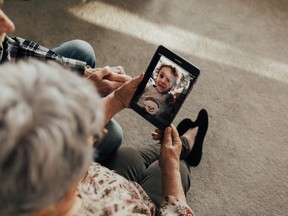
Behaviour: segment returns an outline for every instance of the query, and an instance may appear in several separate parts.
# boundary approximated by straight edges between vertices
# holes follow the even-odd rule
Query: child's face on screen
[[[159,93],[167,93],[173,86],[176,80],[176,78],[169,67],[163,67],[159,72],[156,81],[156,88]]]

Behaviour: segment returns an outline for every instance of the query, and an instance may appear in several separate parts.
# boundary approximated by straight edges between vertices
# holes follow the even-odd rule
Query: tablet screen
[[[172,123],[172,122],[190,91],[195,83],[199,75],[199,69],[176,54],[162,46],[159,46],[147,70],[143,79],[131,101],[131,108],[158,128],[163,129]]]

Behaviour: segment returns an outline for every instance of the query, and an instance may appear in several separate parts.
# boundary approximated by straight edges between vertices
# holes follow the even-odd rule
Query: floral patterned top
[[[158,211],[146,193],[136,182],[129,181],[116,173],[104,167],[97,163],[93,163],[89,168],[88,172],[81,183],[78,188],[79,195],[82,199],[82,205],[81,207],[74,216],[93,216],[97,215],[101,216],[118,215],[185,215],[195,216],[190,207],[183,201],[171,196],[164,197],[160,209]]]

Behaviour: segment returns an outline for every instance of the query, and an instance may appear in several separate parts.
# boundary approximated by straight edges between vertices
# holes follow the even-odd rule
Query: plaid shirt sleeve
[[[82,75],[83,75],[87,63],[85,62],[61,56],[51,50],[32,41],[27,40],[19,37],[13,37],[9,44],[10,45],[9,50],[10,48],[10,56],[11,60],[18,61],[16,60],[21,59],[32,58],[30,57],[36,58],[40,60],[52,60],[57,62],[63,65],[64,66],[77,71]]]

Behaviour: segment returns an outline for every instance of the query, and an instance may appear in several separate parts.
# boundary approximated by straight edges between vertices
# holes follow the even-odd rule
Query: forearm
[[[105,126],[113,116],[119,112],[124,109],[124,107],[120,101],[115,97],[115,93],[113,92],[107,96],[102,98],[102,102],[104,109],[104,118]]]
[[[174,170],[166,171],[162,171],[161,174],[162,188],[162,192],[163,196],[173,196],[180,199],[184,201],[186,201],[185,193],[184,192],[181,181],[181,177],[179,169],[172,169]]]
[[[68,58],[61,56],[53,56],[50,58],[47,57],[48,60],[52,60],[57,62],[66,67],[74,71],[78,71],[76,72],[81,76],[83,76],[86,66],[87,68],[87,63],[85,62],[74,59]]]
[[[143,74],[140,74],[140,75],[125,83],[120,87],[116,90],[111,93],[107,96],[102,98],[102,103],[104,107],[104,123],[107,124],[110,119],[116,114],[125,108],[129,107],[129,104],[132,97],[137,88],[137,87],[143,78]]]
[[[15,56],[16,53],[11,52],[12,58],[18,58],[20,57],[25,58],[32,57],[36,59],[43,60],[50,60],[55,61],[66,67],[76,71],[81,75],[83,75],[85,68],[87,65],[87,63],[83,61],[78,60],[64,57],[47,48],[32,41],[24,39],[20,37],[12,37],[14,38],[10,39],[10,43],[12,43],[14,47],[18,47],[19,51],[17,53],[18,56]]]

